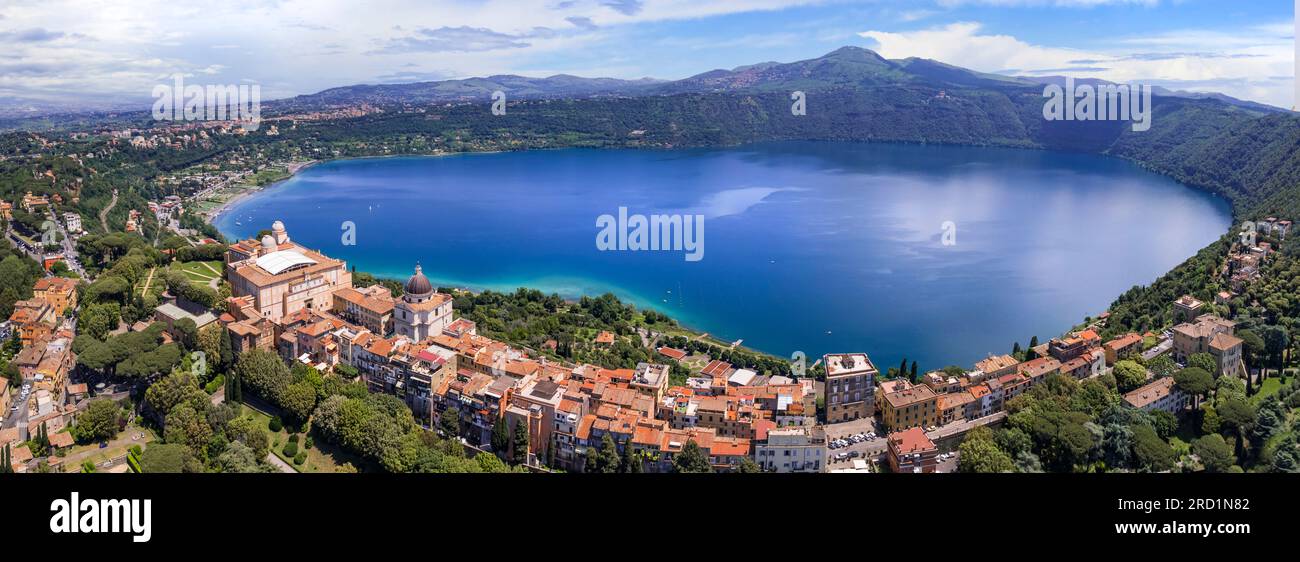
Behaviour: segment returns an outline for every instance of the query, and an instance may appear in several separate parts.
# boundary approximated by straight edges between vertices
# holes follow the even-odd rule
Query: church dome
[[[282,221],[276,220],[272,226],[272,234],[276,243],[279,244],[284,244],[290,241]]]
[[[425,295],[433,292],[433,288],[429,280],[423,275],[421,266],[417,264],[415,267],[414,273],[407,281],[404,288],[406,293],[413,295]]]

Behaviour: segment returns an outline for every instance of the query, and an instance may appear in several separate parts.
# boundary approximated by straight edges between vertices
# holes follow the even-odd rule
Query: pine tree
[[[1017,355],[1021,353],[1022,349],[1019,343],[1020,342],[1015,342],[1013,346],[1012,355]]]
[[[493,426],[490,439],[490,443],[493,450],[497,455],[503,459],[508,455],[511,443],[506,421],[503,418],[496,420]]]
[[[220,367],[224,370],[228,370],[232,367],[234,360],[233,351],[233,347],[228,330],[222,329],[219,345],[219,356]]]
[[[527,463],[529,446],[529,435],[524,423],[522,421],[515,423],[513,445],[513,458],[516,463]]]
[[[910,374],[910,378],[913,383],[918,382],[918,366],[915,360],[911,362]]]
[[[680,473],[712,473],[713,469],[703,451],[694,440],[690,440],[676,456],[674,459],[674,471]]]
[[[625,447],[620,460],[619,473],[641,473],[640,461],[635,456],[630,443]]]

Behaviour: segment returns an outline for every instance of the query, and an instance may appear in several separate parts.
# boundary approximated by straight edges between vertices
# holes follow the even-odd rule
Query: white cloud
[[[7,1],[0,31],[0,97],[74,98],[92,96],[147,100],[158,76],[193,72],[214,83],[231,83],[250,76],[263,84],[266,98],[289,96],[345,84],[389,80],[401,76],[469,76],[520,72],[520,68],[548,66],[556,53],[581,53],[595,43],[611,40],[611,30],[622,26],[781,9],[836,0],[730,0],[722,3],[692,0],[378,0],[355,2],[340,0],[234,0],[212,3],[178,3],[168,0],[136,0],[128,6],[106,10],[89,0]],[[402,65],[418,61],[423,72]]]
[[[976,5],[1000,7],[1038,7],[1042,6],[1084,8],[1112,5],[1128,5],[1155,6],[1161,4],[1160,0],[938,0],[938,4],[945,7],[956,7],[966,5]]]
[[[1119,82],[1147,82],[1175,89],[1203,92],[1211,91],[1282,107],[1291,107],[1294,103],[1293,73],[1294,49],[1291,24],[1269,24],[1233,32],[1202,30],[1186,30],[1131,37],[1115,37],[1106,48],[1078,49],[1032,44],[1010,35],[986,33],[978,22],[960,22],[920,30],[903,32],[867,31],[858,34],[877,43],[875,47],[886,58],[923,57],[981,71],[1030,76],[1067,75],[1083,78],[1097,78]]]

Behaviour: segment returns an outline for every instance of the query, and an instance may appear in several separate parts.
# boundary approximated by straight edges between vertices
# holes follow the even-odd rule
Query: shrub
[[[300,465],[304,464],[307,458],[307,453],[304,451],[298,453],[293,457],[293,461],[295,465]]]
[[[314,441],[311,436],[307,436],[304,441],[304,449],[312,449],[314,446]]]
[[[223,373],[212,380],[205,385],[204,390],[209,394],[213,394],[219,389],[223,388],[225,384],[225,376]]]
[[[142,452],[142,448],[138,445],[132,445],[128,450],[135,455],[138,459]]]
[[[288,442],[292,443],[296,443],[295,444],[299,442],[299,434],[295,433],[291,435],[290,435],[288,439]]]
[[[276,417],[272,417],[268,423],[268,427],[270,431],[275,432],[279,432],[283,428],[283,424],[281,418],[277,416]]]
[[[281,451],[283,455],[288,458],[292,458],[298,454],[298,449],[297,444],[293,442],[288,442]]]

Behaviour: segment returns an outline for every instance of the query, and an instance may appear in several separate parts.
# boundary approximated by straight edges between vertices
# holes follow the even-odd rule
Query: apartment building
[[[883,396],[881,418],[884,427],[892,431],[896,431],[913,427],[928,427],[938,425],[939,421],[938,404],[938,395],[927,386],[919,385],[888,393]]]
[[[891,470],[896,473],[932,473],[937,471],[939,450],[920,427],[914,427],[901,431],[889,433],[887,456]]]
[[[766,431],[765,439],[761,438],[754,441],[754,460],[764,471],[782,473],[814,473],[826,471],[826,461],[828,452],[826,435],[822,427],[788,427]]]
[[[875,380],[879,373],[865,353],[826,354],[823,359],[826,373],[825,384],[825,401],[828,423],[842,422],[874,416],[874,390]]]

